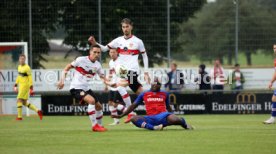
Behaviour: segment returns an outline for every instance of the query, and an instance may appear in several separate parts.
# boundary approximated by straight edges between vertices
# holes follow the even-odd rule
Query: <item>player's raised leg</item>
[[[43,114],[41,110],[38,110],[36,106],[32,104],[27,101],[24,101],[26,102],[22,104],[27,107],[31,110],[35,111],[38,115],[40,118],[41,121],[43,118]]]
[[[168,126],[173,125],[179,125],[183,127],[185,129],[193,129],[193,127],[191,125],[187,124],[186,120],[182,117],[180,118],[173,114],[170,114],[167,118],[167,122]]]
[[[130,96],[127,91],[125,87],[120,87],[122,86],[118,87],[118,91],[123,99],[123,102],[124,100],[126,106],[124,107],[128,108],[131,104],[131,100]],[[131,114],[130,112],[124,122],[126,123],[130,122],[132,116],[136,115],[135,112],[132,111]]]
[[[131,121],[134,125],[140,128],[144,128],[150,130],[161,130],[163,129],[163,125],[162,124],[154,126],[154,125],[150,119],[146,119],[145,117],[139,116],[132,116]]]
[[[124,112],[128,109],[123,105],[121,104],[117,104],[117,108],[116,106],[117,111]]]

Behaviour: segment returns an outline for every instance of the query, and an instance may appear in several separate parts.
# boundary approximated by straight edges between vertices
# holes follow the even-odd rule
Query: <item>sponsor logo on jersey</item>
[[[91,74],[93,74],[93,70],[91,70],[87,71]]]
[[[124,47],[123,50],[126,51],[129,49],[126,47]]]
[[[129,48],[132,48],[134,44],[132,43],[130,43],[129,46]]]
[[[157,102],[164,102],[164,99],[162,98],[157,98],[159,97],[155,98],[147,98],[148,103],[149,102],[154,102],[152,101]]]

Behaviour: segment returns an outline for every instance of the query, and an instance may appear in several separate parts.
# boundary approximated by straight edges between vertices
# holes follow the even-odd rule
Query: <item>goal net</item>
[[[28,51],[27,42],[0,42],[0,68],[1,70],[10,69],[16,69],[18,64],[18,59],[20,54],[25,54],[26,56],[26,63],[28,63]]]
[[[26,55],[26,62],[28,65],[28,49],[27,42],[0,42],[0,115],[12,114],[16,114],[17,113],[16,98],[16,94],[13,93],[13,85],[14,85],[17,74],[17,69],[19,56],[22,54]],[[30,111],[25,108],[23,110],[23,114],[35,114],[37,113],[28,112]],[[32,99],[40,99],[40,97],[34,97],[29,100],[33,103]],[[38,100],[34,102],[41,102]]]

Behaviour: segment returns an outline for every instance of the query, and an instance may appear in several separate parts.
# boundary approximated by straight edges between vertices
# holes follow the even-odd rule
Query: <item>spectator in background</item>
[[[235,64],[235,68],[233,72],[232,71],[232,76],[229,75],[228,79],[228,83],[230,84],[232,90],[241,90],[243,89],[243,85],[245,81],[244,75],[243,74],[240,70],[240,66],[239,64]]]
[[[195,77],[195,82],[197,82],[199,86],[199,90],[209,90],[211,89],[211,85],[210,81],[211,79],[207,72],[205,70],[206,67],[205,64],[201,64],[200,66],[199,64],[199,72],[198,70],[199,75],[196,79]],[[205,93],[206,95],[206,92]]]
[[[214,62],[214,68],[210,71],[211,81],[213,90],[223,90],[224,88],[225,79],[225,75],[223,67],[222,67],[219,59],[216,59]],[[223,92],[218,92],[221,93]]]
[[[169,79],[169,80],[165,85],[165,86],[168,91],[175,92],[180,92],[184,86],[184,74],[179,70],[177,70],[177,65],[176,63],[172,63],[171,66],[171,71],[167,74]]]

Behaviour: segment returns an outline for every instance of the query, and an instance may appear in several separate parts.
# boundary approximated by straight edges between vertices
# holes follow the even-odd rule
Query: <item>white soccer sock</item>
[[[89,118],[91,122],[92,126],[96,125],[97,123],[95,111],[95,105],[89,104],[88,107],[87,111],[88,111]]]
[[[131,99],[128,93],[127,92],[126,88],[124,87],[120,87],[122,86],[118,87],[118,91],[123,99],[124,103],[125,101],[126,107],[127,109],[131,104]]]
[[[117,110],[114,106],[109,106],[109,110],[112,116],[113,115],[118,115]],[[113,118],[113,119],[115,123],[119,121],[119,119],[115,118]]]
[[[102,123],[103,113],[101,109],[100,111],[96,111],[96,119],[98,124],[101,125],[102,125]]]
[[[124,112],[128,109],[123,105],[119,104],[118,106],[117,104],[117,111]],[[133,111],[131,112],[129,113],[135,115],[137,114]]]
[[[115,123],[118,123],[119,121],[119,119],[115,118],[113,118]]]
[[[109,110],[111,115],[117,115],[117,109],[113,106],[109,106]]]

